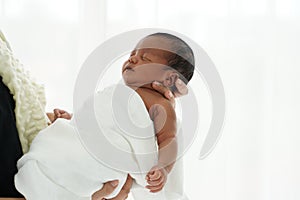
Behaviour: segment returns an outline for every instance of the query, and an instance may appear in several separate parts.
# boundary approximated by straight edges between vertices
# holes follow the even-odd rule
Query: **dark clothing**
[[[17,172],[16,164],[18,159],[23,155],[21,145],[19,138],[18,133],[16,126],[16,120],[14,111],[15,109],[15,103],[12,95],[11,95],[9,90],[6,86],[2,81],[2,77],[0,75],[0,197],[24,197],[15,189],[14,182],[14,176]]]

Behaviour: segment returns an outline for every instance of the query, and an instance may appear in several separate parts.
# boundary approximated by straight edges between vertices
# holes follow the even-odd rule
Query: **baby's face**
[[[136,47],[131,53],[129,58],[123,65],[122,71],[122,75],[126,85],[139,87],[146,84],[156,81],[162,82],[166,79],[167,65],[168,64],[166,52],[157,48],[162,48],[167,49],[162,45],[167,45],[165,41],[158,37],[147,37],[138,43]]]

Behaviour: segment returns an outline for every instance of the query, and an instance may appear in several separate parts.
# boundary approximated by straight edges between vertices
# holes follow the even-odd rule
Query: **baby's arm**
[[[167,179],[167,176],[170,172],[176,160],[177,154],[176,126],[176,115],[173,107],[169,101],[164,100],[156,104],[152,105],[149,111],[150,116],[154,123],[155,132],[157,137],[157,141],[159,149],[159,155],[158,164],[152,168],[146,177],[149,185],[146,187],[152,192],[157,192],[161,190],[165,184]]]

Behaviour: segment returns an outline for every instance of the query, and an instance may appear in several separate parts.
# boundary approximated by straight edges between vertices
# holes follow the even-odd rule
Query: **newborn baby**
[[[115,124],[111,102],[118,101],[119,106],[124,104],[123,111],[127,112],[126,102],[121,98],[114,100],[115,87],[108,87],[95,95],[95,111],[98,123],[102,129],[102,133],[110,143],[120,148],[133,153],[133,157],[125,161],[140,168],[149,170],[145,174],[143,170],[138,173],[123,171],[119,169],[113,169],[107,165],[106,161],[100,162],[84,147],[76,130],[76,114],[70,122],[65,120],[58,120],[52,125],[39,133],[32,144],[29,153],[25,154],[18,162],[19,171],[15,178],[16,188],[24,195],[27,200],[44,199],[90,199],[92,194],[99,189],[99,185],[108,181],[118,179],[120,184],[108,198],[112,198],[118,194],[125,182],[133,178],[137,185],[147,188],[151,191],[145,194],[150,196],[145,199],[150,199],[151,193],[157,193],[163,189],[167,181],[168,175],[171,171],[177,158],[177,123],[175,111],[171,103],[151,87],[151,82],[156,81],[176,92],[176,81],[181,80],[186,83],[192,78],[194,67],[194,57],[191,48],[178,37],[164,33],[158,33],[147,36],[140,41],[132,52],[129,59],[123,64],[122,75],[126,86],[122,90],[132,94],[135,104],[129,107],[132,115],[136,117],[136,121],[143,124],[151,124],[155,133],[139,133],[150,136],[140,141],[124,134],[122,129]],[[158,150],[158,154],[153,154],[145,160],[134,157],[135,153],[154,152]],[[160,192],[155,199],[166,199],[165,195]],[[117,155],[111,154],[111,158],[115,160]],[[99,144],[99,150],[106,144]],[[85,130],[92,133],[92,130]]]

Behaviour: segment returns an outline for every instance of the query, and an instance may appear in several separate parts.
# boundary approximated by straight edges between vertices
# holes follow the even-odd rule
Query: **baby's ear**
[[[171,87],[175,86],[175,83],[179,77],[178,73],[170,71],[167,75],[163,83],[163,85],[170,88]]]
[[[186,84],[185,84],[179,77],[175,83],[175,87],[176,89],[174,91],[175,97],[178,97],[183,96],[187,94],[188,94],[188,89]]]

